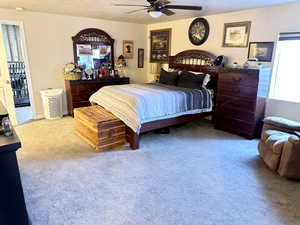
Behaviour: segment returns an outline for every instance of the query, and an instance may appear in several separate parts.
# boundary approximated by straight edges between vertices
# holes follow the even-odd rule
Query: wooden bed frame
[[[219,67],[213,65],[213,63],[216,58],[217,57],[208,52],[200,50],[188,50],[178,53],[177,55],[169,57],[169,68],[172,69],[200,72],[206,73],[211,75],[211,80],[208,88],[213,89],[215,94],[217,90],[217,86]],[[130,127],[126,127],[126,140],[130,143],[130,147],[134,150],[139,148],[139,139],[141,134],[151,131],[191,121],[195,119],[202,118],[212,114],[214,107],[212,112],[208,112],[202,113],[185,115],[173,118],[144,123],[141,127],[140,134],[136,134]],[[215,103],[215,97],[213,101]]]

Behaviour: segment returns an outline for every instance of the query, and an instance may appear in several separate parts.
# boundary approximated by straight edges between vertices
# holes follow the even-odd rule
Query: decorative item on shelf
[[[264,67],[265,66],[261,63],[258,63],[258,67],[259,69],[263,69]]]
[[[205,43],[208,38],[209,34],[209,25],[207,20],[203,18],[195,18],[197,19],[193,20],[189,28],[188,35],[189,35],[189,39],[191,42],[193,44],[198,46],[203,44],[204,43]]]
[[[250,42],[249,46],[248,55],[248,60],[251,61],[270,62],[272,61],[273,51],[274,46],[274,42]]]
[[[123,55],[120,55],[117,60],[116,63],[116,65],[115,65],[118,71],[118,75],[122,77],[126,76],[125,75],[125,68],[127,65],[126,60]]]
[[[99,71],[96,69],[94,69],[93,72],[93,79],[96,80],[97,79],[99,75]]]
[[[128,59],[132,59],[134,56],[134,41],[126,40],[124,40],[123,43],[123,52],[124,58]]]
[[[223,55],[221,55],[219,56],[215,59],[213,63],[215,66],[219,66],[224,65],[226,64],[227,58]]]
[[[2,120],[2,124],[5,137],[6,136],[11,136],[13,134],[12,127],[11,123],[8,117],[4,117]]]
[[[248,61],[255,62],[259,61],[258,60],[257,58],[248,58]]]
[[[234,62],[232,66],[234,68],[238,68],[238,63],[236,62]]]
[[[109,70],[104,67],[102,67],[99,71],[99,77],[101,78],[105,78],[109,77]]]
[[[140,48],[138,48],[138,68],[144,68],[144,49]]]
[[[119,71],[118,70],[114,70],[114,77],[118,78],[119,76]]]
[[[150,31],[150,62],[153,63],[168,63],[169,55],[170,57],[171,36],[172,29],[165,29],[161,30],[154,30]]]
[[[76,64],[72,63],[67,63],[69,64],[66,64],[63,70],[64,75],[64,79],[67,80],[79,80],[81,79],[81,75],[82,71]]]
[[[246,47],[248,46],[250,31],[251,23],[250,21],[245,21],[247,22],[226,23],[224,25],[223,45],[223,47]]]
[[[249,68],[249,64],[247,60],[243,65],[244,70],[245,69],[248,69]]]
[[[3,123],[3,119],[6,117],[7,118],[9,118],[9,116],[8,112],[3,104],[1,100],[0,101],[0,135],[3,135],[4,133]]]
[[[85,74],[84,69],[81,73],[81,80],[87,80],[88,79],[86,73]]]
[[[87,76],[88,81],[89,80],[92,80],[93,78],[94,71],[93,70],[88,68],[89,69],[85,69],[84,71]]]
[[[115,77],[115,71],[113,70],[110,71],[110,76],[113,77]]]

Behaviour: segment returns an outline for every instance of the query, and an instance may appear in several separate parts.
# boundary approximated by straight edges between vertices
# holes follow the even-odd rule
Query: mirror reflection
[[[76,44],[77,56],[77,64],[83,69],[92,69],[111,68],[112,66],[112,55],[111,46],[107,45],[95,44]]]

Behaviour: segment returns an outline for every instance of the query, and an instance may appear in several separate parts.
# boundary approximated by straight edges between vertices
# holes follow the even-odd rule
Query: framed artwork
[[[249,37],[251,25],[251,23],[250,21],[246,21],[246,22],[226,23],[224,25],[224,32],[223,43],[223,47],[248,47]]]
[[[274,46],[274,42],[250,42],[249,46],[248,55],[248,60],[251,61],[270,62],[272,61],[273,52]]]
[[[167,63],[169,58],[170,53],[171,39],[171,29],[164,29],[162,30],[154,30],[150,31],[150,61],[151,63],[155,63],[159,62],[160,63]]]
[[[144,68],[144,49],[140,48],[138,48],[138,68]]]
[[[123,40],[123,56],[127,59],[132,59],[134,56],[134,42],[129,40]]]

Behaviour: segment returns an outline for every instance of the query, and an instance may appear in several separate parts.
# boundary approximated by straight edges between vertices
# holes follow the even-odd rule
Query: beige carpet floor
[[[44,120],[33,122],[17,127],[17,131],[22,141],[23,147],[18,152],[18,157],[27,206],[33,225],[171,225],[261,225],[300,224],[300,183],[291,181],[281,178],[266,168],[257,153],[257,140],[250,141],[221,131],[215,130],[210,123],[203,120],[172,128],[170,135],[150,133],[142,136],[140,151],[130,151],[126,146],[114,151],[95,154],[89,146],[73,133],[73,118],[67,117],[60,120],[50,121]]]

